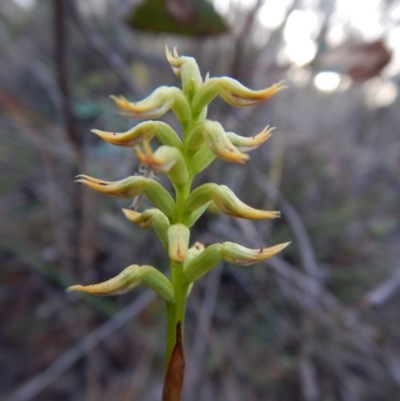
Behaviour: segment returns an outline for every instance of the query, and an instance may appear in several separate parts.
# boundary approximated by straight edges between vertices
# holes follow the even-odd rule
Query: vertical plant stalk
[[[190,228],[204,212],[223,213],[234,218],[267,219],[279,217],[280,212],[255,209],[245,204],[226,186],[208,183],[191,190],[193,177],[209,166],[218,157],[228,162],[244,164],[249,157],[247,153],[262,144],[269,138],[271,130],[267,127],[258,134],[251,137],[242,137],[231,132],[226,132],[220,123],[207,119],[207,107],[217,95],[232,106],[243,107],[255,105],[267,100],[285,87],[281,82],[263,90],[253,91],[245,87],[235,80],[227,77],[202,79],[197,63],[193,58],[178,55],[175,49],[173,55],[167,49],[166,54],[173,71],[182,81],[182,88],[161,86],[141,102],[132,103],[122,96],[112,98],[125,115],[140,119],[159,118],[169,110],[173,111],[182,126],[181,137],[166,123],[151,120],[140,123],[127,132],[121,133],[92,130],[96,135],[117,146],[134,147],[138,159],[153,172],[167,175],[173,184],[175,199],[151,176],[132,176],[113,183],[85,175],[79,175],[76,180],[98,191],[115,197],[128,198],[146,196],[156,207],[140,211],[136,210],[139,202],[134,202],[135,209],[122,209],[129,220],[143,228],[153,228],[169,256],[170,275],[168,279],[160,270],[148,265],[131,265],[115,277],[103,283],[85,286],[77,285],[70,287],[67,291],[80,291],[98,295],[113,295],[122,294],[132,290],[142,283],[150,287],[166,301],[167,317],[166,362],[166,373],[162,401],[179,401],[183,383],[184,369],[184,351],[183,347],[186,301],[194,282],[209,272],[223,260],[239,266],[247,266],[269,258],[284,249],[289,243],[251,249],[229,242],[212,244],[207,247],[197,241],[190,247]],[[154,152],[150,143],[155,135],[162,145]]]

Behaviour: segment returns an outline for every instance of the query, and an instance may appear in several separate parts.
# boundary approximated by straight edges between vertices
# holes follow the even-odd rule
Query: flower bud
[[[169,280],[159,271],[153,267],[148,265],[138,266],[140,265],[131,265],[122,271],[119,275],[104,282],[97,284],[85,286],[79,285],[75,285],[67,288],[66,292],[76,291],[88,293],[93,295],[104,296],[120,295],[128,292],[140,285],[143,281],[159,295],[168,301],[173,301],[174,297],[174,290]]]
[[[199,242],[197,242],[188,250],[187,255],[185,260],[183,263],[183,270],[185,270],[187,265],[197,256],[202,252],[203,252],[205,248],[203,244]],[[191,282],[188,287],[187,296],[189,296],[193,287],[194,282]]]
[[[188,172],[184,158],[180,150],[174,147],[166,146],[165,145],[158,148],[154,154],[148,142],[144,142],[144,148],[145,152],[142,151],[139,146],[134,147],[136,154],[139,160],[150,167],[150,169],[158,173],[167,173],[172,182],[177,185],[185,184],[188,180]]]
[[[141,266],[146,268],[146,274],[144,274],[143,279],[144,283],[154,291],[160,296],[169,302],[175,302],[174,288],[168,278],[158,270],[151,266]]]
[[[130,130],[122,133],[109,132],[93,129],[92,132],[108,142],[118,146],[130,147],[146,141],[150,142],[153,137],[156,136],[162,144],[175,147],[181,150],[182,146],[180,138],[172,128],[166,123],[158,121],[147,121],[139,124]]]
[[[168,250],[170,259],[179,262],[183,262],[187,256],[189,239],[190,237],[190,231],[185,225],[178,223],[169,227],[168,232]]]
[[[183,267],[185,270],[185,265],[186,267],[188,263],[202,252],[203,252],[205,248],[203,244],[199,242],[195,242],[195,243],[192,247],[188,249],[187,255],[184,262],[183,263]]]
[[[166,46],[166,57],[174,72],[177,77],[181,78],[183,91],[190,100],[196,90],[201,86],[202,80],[200,72],[197,64],[194,58],[185,56],[179,57],[175,46],[173,52],[174,54],[172,55]]]
[[[214,268],[216,265],[222,261],[222,257],[221,252],[222,244],[212,244],[203,251],[196,256],[186,264],[184,266],[184,271],[183,271],[185,282],[189,284],[197,280]]]
[[[86,175],[78,175],[75,181],[86,185],[97,191],[113,196],[121,198],[131,198],[140,194],[144,193],[154,205],[164,213],[168,217],[173,215],[175,208],[175,203],[168,191],[159,183],[153,179],[140,176],[132,176],[119,181],[112,182],[100,180]]]
[[[207,79],[195,95],[193,100],[192,107],[194,113],[200,112],[207,105],[218,95],[222,97],[224,101],[235,107],[243,107],[255,105],[267,100],[285,87],[282,81],[266,89],[254,91],[249,89],[241,84],[237,80],[227,77],[223,77],[219,78],[213,78]]]
[[[221,250],[221,254],[224,260],[235,265],[244,266],[250,265],[267,259],[275,255],[288,246],[290,242],[283,243],[269,248],[263,248],[262,246],[258,249],[251,249],[247,248],[235,243],[229,242],[223,242]]]
[[[124,110],[124,114],[130,117],[137,118],[158,118],[165,114],[171,108],[178,119],[184,124],[191,120],[191,109],[187,100],[183,92],[178,87],[171,87],[163,86],[158,88],[145,99],[139,102],[129,102],[124,96],[111,96],[117,106]]]
[[[168,249],[168,238],[167,233],[170,223],[168,219],[160,210],[156,209],[148,209],[141,213],[130,209],[122,209],[123,213],[125,214],[126,218],[139,226],[143,228],[153,228],[157,234],[164,248]]]

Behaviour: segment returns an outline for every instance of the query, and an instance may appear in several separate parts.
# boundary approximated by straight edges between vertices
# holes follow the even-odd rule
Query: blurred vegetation
[[[0,207],[1,305],[0,399],[15,401],[59,400],[159,400],[162,386],[164,322],[159,320],[162,304],[139,290],[125,297],[97,299],[63,292],[71,282],[89,283],[109,279],[131,263],[149,263],[162,269],[166,258],[153,232],[140,230],[125,220],[120,210],[127,203],[107,198],[72,183],[78,171],[113,181],[140,171],[131,150],[106,145],[89,132],[91,128],[126,130],[138,122],[119,115],[107,96],[115,93],[139,100],[160,85],[178,85],[164,57],[164,46],[177,47],[180,54],[196,56],[202,71],[210,71],[211,76],[230,75],[257,90],[285,78],[288,88],[267,105],[248,110],[231,109],[216,100],[209,116],[223,122],[225,129],[252,136],[268,124],[278,127],[268,144],[254,152],[246,166],[227,166],[217,161],[205,173],[204,180],[227,184],[253,207],[280,208],[284,218],[272,224],[239,221],[206,213],[199,222],[193,239],[208,243],[233,240],[253,248],[293,240],[285,255],[250,270],[222,265],[196,284],[188,304],[186,400],[345,401],[394,401],[400,399],[400,263],[399,98],[388,101],[381,92],[397,93],[399,75],[380,72],[390,59],[385,40],[393,27],[398,29],[399,20],[389,18],[399,1],[380,1],[383,36],[372,45],[344,24],[345,39],[340,48],[326,48],[327,28],[334,26],[335,1],[287,1],[283,22],[267,29],[259,24],[258,13],[267,2],[232,2],[223,17],[231,29],[223,35],[198,37],[143,32],[127,25],[125,21],[140,5],[133,1],[4,1],[0,5]],[[310,10],[322,19],[313,37],[318,51],[311,65],[300,67],[282,56],[287,24],[295,11]],[[326,70],[343,73],[338,90],[322,91],[315,86],[317,74]],[[168,10],[182,9],[191,15],[197,2],[167,0]],[[174,127],[170,113],[164,119]],[[207,21],[221,20],[213,14]]]

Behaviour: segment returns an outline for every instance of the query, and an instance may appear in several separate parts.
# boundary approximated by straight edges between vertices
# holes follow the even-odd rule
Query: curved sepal
[[[133,176],[126,178],[122,180],[112,182],[98,179],[84,174],[79,174],[81,175],[76,176],[75,182],[84,184],[93,189],[108,195],[113,196],[120,198],[130,198],[142,193],[143,192],[148,180],[147,178],[140,176]]]
[[[208,208],[211,212],[218,213],[223,213],[233,217],[252,219],[277,218],[281,216],[279,211],[268,211],[251,208],[238,199],[234,193],[227,186],[212,184],[204,184],[193,191],[189,196],[185,204],[185,211],[192,212],[204,205],[206,203],[211,202]]]
[[[97,135],[106,141],[110,143],[118,146],[131,147],[146,141],[150,142],[153,137],[156,136],[162,144],[175,147],[181,150],[182,146],[182,143],[177,133],[166,123],[158,121],[146,121],[136,125],[134,128],[122,133],[102,131],[97,129],[92,129],[91,132]]]
[[[153,179],[140,176],[132,176],[119,181],[112,182],[101,180],[85,175],[78,175],[75,181],[86,185],[93,189],[106,194],[109,195],[121,198],[130,198],[144,193],[152,203],[168,217],[173,215],[175,208],[175,203],[173,199],[166,189],[159,183]]]
[[[200,207],[190,214],[189,218],[188,218],[186,223],[187,227],[192,227],[195,222],[202,216],[209,206],[209,203],[205,203],[204,205]]]
[[[165,114],[168,110],[172,109],[178,120],[185,124],[191,119],[191,109],[183,91],[176,87],[172,87],[162,86],[153,91],[146,99],[138,102],[129,102],[124,96],[109,96],[113,99],[117,106],[124,110],[124,114],[130,117],[143,119],[150,118],[158,118]]]
[[[253,264],[267,259],[275,255],[281,251],[288,246],[291,242],[283,243],[269,248],[265,248],[261,247],[257,249],[251,249],[247,248],[235,243],[229,242],[223,242],[221,250],[221,254],[224,260],[235,265],[241,266],[245,266]]]
[[[285,87],[283,81],[263,90],[258,90],[254,91],[246,87],[234,79],[228,77],[208,78],[196,93],[193,100],[192,107],[194,113],[199,112],[213,100],[218,94],[222,97],[224,101],[235,107],[245,107],[259,104],[269,99]]]
[[[139,226],[146,229],[153,228],[157,234],[164,248],[168,249],[168,237],[167,233],[170,226],[170,223],[167,217],[158,209],[152,208],[154,209],[148,209],[141,213],[130,209],[122,209],[123,213],[125,214],[126,218]]]
[[[178,262],[182,262],[186,259],[188,251],[188,247],[190,236],[190,230],[184,225],[179,223],[170,226],[167,233],[168,237],[168,251],[170,259]]]
[[[267,125],[259,134],[249,137],[240,136],[232,132],[225,132],[226,135],[230,142],[237,147],[240,151],[245,152],[249,152],[255,149],[265,142],[268,138],[269,139],[274,128],[270,128]]]
[[[185,184],[189,178],[185,160],[180,150],[174,147],[164,145],[158,148],[154,153],[148,142],[144,142],[144,151],[138,146],[135,147],[136,154],[139,160],[150,167],[150,169],[158,173],[166,173],[174,184],[179,185]]]
[[[204,143],[197,151],[193,156],[191,159],[191,167],[194,173],[196,174],[202,171],[212,163],[217,157],[215,153],[213,153],[207,143]]]
[[[104,282],[92,285],[83,286],[81,285],[75,285],[67,288],[66,292],[76,291],[88,293],[93,295],[104,296],[120,295],[129,292],[138,286],[143,282],[152,289],[159,295],[168,301],[174,301],[174,290],[172,285],[166,276],[152,266],[146,265],[141,266],[137,265],[131,265],[122,271],[120,274],[113,278]]]

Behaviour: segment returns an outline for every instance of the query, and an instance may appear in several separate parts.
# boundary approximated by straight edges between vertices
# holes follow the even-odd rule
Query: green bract
[[[266,89],[254,91],[245,87],[235,80],[227,77],[202,79],[197,63],[192,57],[179,57],[175,49],[172,55],[167,48],[166,53],[168,61],[177,77],[181,78],[182,88],[163,86],[154,90],[145,100],[130,103],[124,96],[111,96],[117,106],[128,116],[140,119],[159,118],[171,109],[183,127],[179,135],[165,122],[151,121],[141,122],[127,132],[119,133],[96,130],[91,131],[114,146],[133,147],[139,160],[155,173],[168,175],[174,189],[174,197],[152,176],[132,176],[113,183],[80,174],[76,181],[109,195],[124,198],[146,196],[156,207],[142,211],[123,209],[124,214],[129,220],[143,228],[153,228],[168,253],[170,264],[169,278],[152,266],[131,265],[115,277],[103,283],[85,286],[78,285],[70,287],[68,291],[81,291],[97,295],[112,295],[128,292],[142,283],[150,287],[167,302],[167,362],[176,349],[181,327],[183,332],[185,316],[186,299],[194,282],[208,272],[223,260],[236,265],[245,266],[267,259],[284,249],[289,243],[281,244],[268,248],[249,249],[234,243],[211,244],[205,248],[203,244],[197,242],[190,248],[190,228],[204,212],[223,213],[234,218],[257,219],[277,218],[280,212],[255,209],[243,203],[227,186],[208,183],[192,189],[192,182],[195,175],[210,165],[217,157],[232,163],[245,163],[249,158],[248,152],[258,147],[268,139],[272,129],[266,128],[253,137],[243,137],[231,132],[226,132],[221,124],[207,119],[207,106],[217,95],[232,106],[241,107],[259,104],[279,92],[284,87],[281,82]],[[154,152],[150,143],[155,136],[162,143]]]

